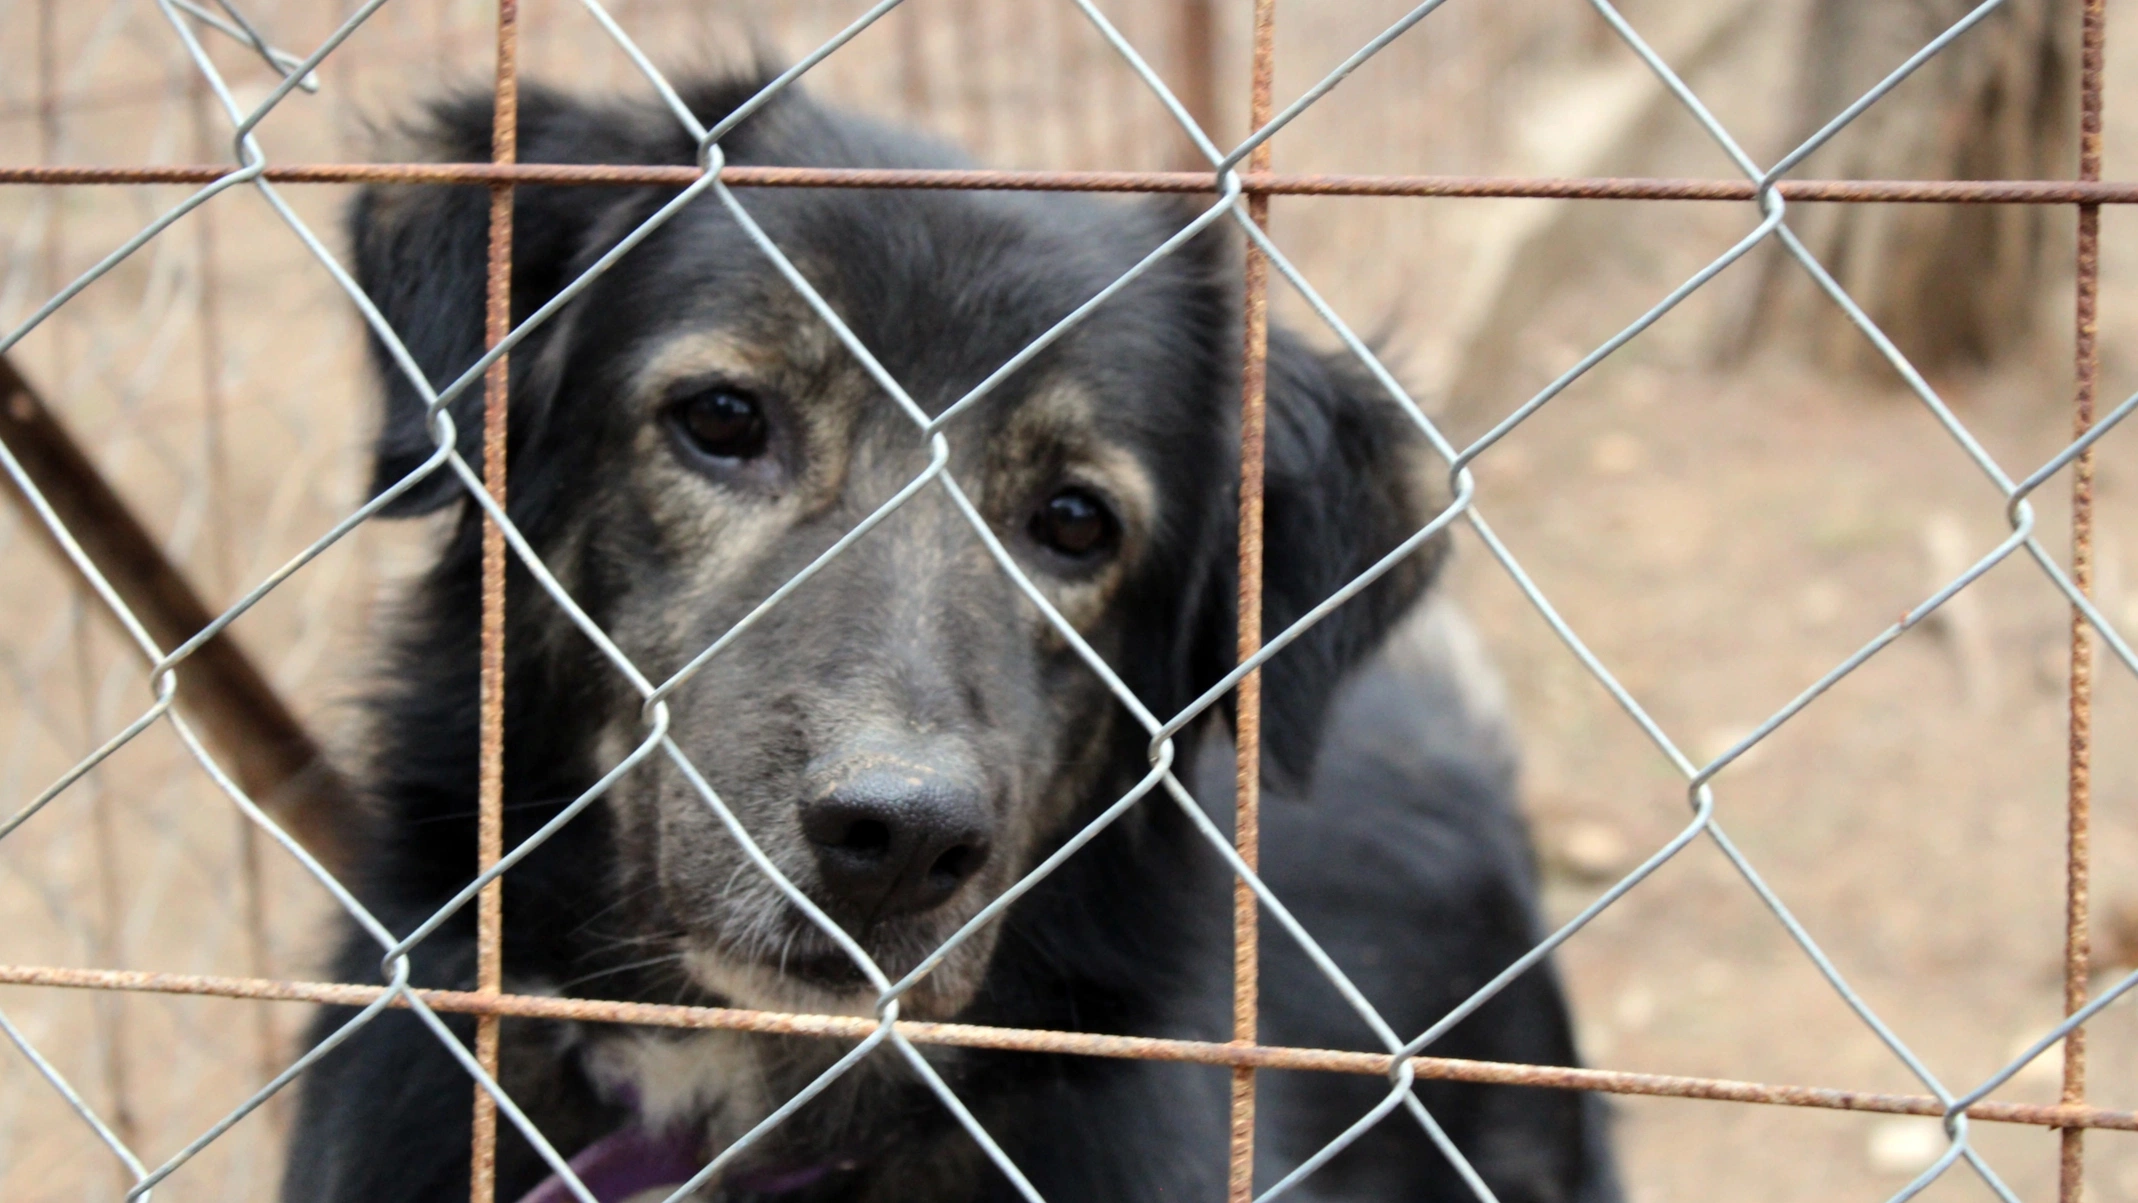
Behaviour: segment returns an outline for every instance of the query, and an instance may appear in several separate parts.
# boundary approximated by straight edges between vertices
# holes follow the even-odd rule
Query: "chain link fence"
[[[2091,680],[2138,674],[2125,620],[2090,601],[2092,450],[2138,403],[2095,399],[2101,213],[2138,193],[2100,180],[2101,5],[2086,6],[2080,182],[1797,181],[1791,172],[1944,47],[2022,0],[1981,4],[1786,154],[1753,155],[1687,80],[1730,24],[1771,6],[1722,4],[1703,17],[1667,5],[1426,3],[1402,14],[1349,4],[1274,41],[1244,5],[1099,7],[1081,0],[735,6],[711,15],[674,3],[532,4],[508,30],[527,76],[669,95],[647,46],[777,46],[820,95],[907,118],[966,144],[998,171],[762,178],[720,165],[718,138],[679,109],[710,170],[605,173],[608,182],[668,182],[751,223],[733,189],[800,184],[1179,192],[1251,243],[1271,303],[1355,355],[1410,412],[1444,458],[1455,502],[1397,554],[1446,528],[1464,532],[1474,572],[1493,565],[1577,668],[1678,775],[1690,816],[1566,912],[1554,935],[1426,1033],[1387,1031],[1385,1056],[1254,1047],[1251,1007],[1235,1045],[996,1030],[976,1035],[894,1022],[900,992],[849,946],[883,994],[877,1018],[795,1017],[304,981],[323,914],[356,905],[305,842],[304,798],[322,795],[218,738],[251,722],[331,733],[381,589],[423,558],[428,533],[369,524],[355,454],[363,436],[362,341],[330,232],[351,183],[379,178],[508,184],[535,176],[489,165],[360,165],[372,129],[443,78],[490,84],[499,13],[486,3],[324,5],[18,1],[0,10],[5,278],[0,280],[0,351],[10,366],[5,467],[27,505],[1,532],[8,742],[0,783],[5,1033],[21,1055],[0,1072],[0,1186],[10,1198],[269,1197],[279,1161],[280,1087],[320,1051],[295,1047],[290,1000],[418,1009],[695,1026],[807,1032],[861,1041],[834,1071],[889,1043],[969,1122],[914,1046],[935,1040],[1236,1066],[1390,1075],[1391,1093],[1344,1141],[1379,1123],[1431,1123],[1409,1084],[1433,1076],[1935,1118],[1944,1135],[1898,1199],[1966,1179],[2016,1199],[1980,1136],[1987,1120],[2063,1131],[2062,1198],[2078,1197],[2087,1129],[2138,1129],[2138,1112],[2085,1102],[2082,1051],[2070,1040],[2058,1103],[2014,1102],[2001,1087],[2138,980],[2118,978],[2091,996],[2086,952]],[[1718,739],[1661,720],[1589,645],[1487,518],[1494,460],[1594,368],[1633,356],[1656,324],[1753,253],[1785,257],[1859,329],[2010,520],[2004,536],[1964,552],[1903,614],[1745,729]],[[1728,834],[1714,784],[1914,628],[1937,622],[2016,567],[2074,615],[2068,692],[2070,936],[2063,983],[2068,1019],[2002,1056],[1996,1073],[1941,1079],[1838,966]],[[1883,1093],[1690,1076],[1450,1062],[1430,1056],[1434,1038],[1694,846],[1710,848],[1913,1084]],[[1792,204],[1817,201],[2058,205],[2078,211],[2079,428],[2052,451],[2016,459],[1904,360],[1791,231]],[[1529,352],[1503,343],[1536,229],[1593,199],[1703,201],[1737,222],[1720,254],[1627,307],[1630,324],[1559,357],[1543,387],[1489,400],[1476,363]],[[1522,155],[1508,88],[1587,68],[1608,53],[1636,112],[1660,106],[1701,133],[1742,179],[1591,178],[1597,158]],[[1154,774],[1117,806],[1194,806],[1168,771],[1167,740],[1299,632],[1275,631],[1221,687],[1182,715],[1150,715],[1085,651],[1153,740]],[[51,487],[51,445],[22,434],[56,413],[118,502],[102,512]],[[253,709],[197,714],[173,686],[228,660],[234,639],[261,678]],[[1391,372],[1345,317],[1396,312],[1418,335],[1418,358]],[[2078,498],[2068,547],[2035,511],[2037,491],[2069,480]],[[82,528],[87,513],[134,515],[144,551],[118,564],[109,531]],[[1242,872],[1244,941],[1260,908],[1312,949],[1251,872]],[[174,627],[154,582],[173,575],[208,603]],[[1410,312],[1420,280],[1476,300],[1449,313]],[[927,419],[880,370],[878,382],[932,438],[956,439],[954,415]],[[1273,196],[1341,208],[1281,212],[1273,235],[1249,214]],[[1455,222],[1423,213],[1433,197],[1515,216]],[[805,298],[865,366],[874,358],[806,288]],[[667,688],[617,658],[656,714]],[[425,468],[479,488],[469,466],[443,453]],[[681,754],[654,726],[632,759]],[[523,850],[513,849],[469,885],[464,907]],[[1267,1196],[1313,1173],[1337,1145],[1280,1182],[1257,1183]],[[1014,1183],[1023,1178],[976,1125],[971,1133]],[[1242,870],[1254,854],[1203,823]],[[567,1181],[571,1171],[536,1131],[522,1130]],[[1251,90],[1252,67],[1275,63],[1278,82]],[[461,1050],[472,1079],[493,1087],[481,1058]],[[477,370],[434,397],[484,385]],[[938,470],[913,487],[955,489]]]

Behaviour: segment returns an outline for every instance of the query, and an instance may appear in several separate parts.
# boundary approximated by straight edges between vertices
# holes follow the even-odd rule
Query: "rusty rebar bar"
[[[2064,1005],[2067,1016],[2086,1006],[2091,966],[2090,931],[2092,691],[2093,661],[2092,631],[2082,611],[2073,605],[2070,617],[2070,664],[2068,702],[2067,863],[2064,966]],[[2089,203],[2079,206],[2076,261],[2074,437],[2082,437],[2093,425],[2098,368],[2099,205]],[[2101,173],[2105,0],[2086,0],[2082,7],[2079,177],[2082,182],[2098,181]],[[2084,596],[2092,592],[2093,452],[2089,446],[2073,461],[2071,583]],[[2080,1203],[2084,1189],[2084,1129],[2073,1127],[2060,1133],[2059,1203]],[[2086,1031],[2080,1026],[2064,1038],[2060,1103],[2082,1105],[2086,1088]]]
[[[1238,504],[1237,656],[1243,664],[1261,650],[1264,561],[1264,495],[1268,334],[1268,261],[1251,243],[1245,249],[1243,276],[1243,358],[1240,421],[1240,478]],[[1235,848],[1250,869],[1259,867],[1259,797],[1261,758],[1261,674],[1255,669],[1241,678],[1235,694]],[[1259,1043],[1259,917],[1256,896],[1245,878],[1234,882],[1234,1043],[1247,1047]],[[1232,1077],[1228,1196],[1231,1203],[1252,1203],[1256,1101],[1254,1067],[1238,1064]],[[1275,0],[1254,0],[1249,126],[1257,130],[1272,117]],[[1248,197],[1250,219],[1267,230],[1269,195],[1256,192]],[[1267,173],[1271,163],[1267,140],[1250,153],[1249,170]]]
[[[1932,1096],[1709,1078],[1419,1056],[1410,1060],[1420,1078],[1620,1094],[1891,1114],[1943,1116],[1944,1105]],[[1313,1072],[1386,1076],[1388,1054],[902,1020],[895,1027],[914,1043],[993,1050]],[[694,1030],[721,1030],[851,1041],[871,1034],[877,1022],[871,1017],[817,1015],[502,993],[413,989],[409,991],[439,1012]],[[48,966],[0,965],[0,985],[153,993],[360,1007],[386,993],[384,986]],[[1970,1119],[2044,1127],[2138,1131],[2138,1110],[1984,1101],[1965,1110]]]
[[[1739,202],[1757,200],[1756,187],[1746,180],[1651,177],[1549,177],[1406,174],[1278,173],[1243,171],[1242,188],[1250,194],[1408,198],[1514,198]],[[722,168],[721,180],[733,187],[772,187],[1213,194],[1219,190],[1210,172],[788,167],[740,165]],[[685,165],[430,163],[270,164],[260,175],[271,182],[298,184],[416,183],[422,184],[686,187],[700,176],[699,168]],[[2017,204],[2138,204],[2138,182],[2055,180],[1841,180],[1789,179],[1775,184],[1776,193],[1791,201],[1853,203]],[[149,166],[0,166],[0,185],[205,185],[237,170],[227,164]]]
[[[482,530],[479,711],[478,872],[489,872],[503,856],[504,776],[506,545],[501,526],[486,521]],[[508,180],[491,184],[485,298],[485,349],[495,348],[510,333],[514,185]],[[517,0],[498,0],[492,163],[510,164],[516,161],[518,92]],[[499,355],[485,373],[482,452],[484,485],[500,510],[506,505],[509,396],[509,356]],[[487,997],[501,993],[503,972],[503,880],[501,876],[486,883],[478,894],[476,990]],[[473,1091],[470,1203],[496,1203],[497,1104],[480,1083]],[[499,1072],[499,1017],[493,1014],[478,1016],[474,1048],[477,1061],[494,1082]]]

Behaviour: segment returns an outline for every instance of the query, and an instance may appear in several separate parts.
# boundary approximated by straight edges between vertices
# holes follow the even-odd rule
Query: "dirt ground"
[[[1758,383],[1663,365],[1629,368],[1480,466],[1488,515],[1574,628],[1696,762],[1720,753],[2002,537],[1998,500],[1927,416],[1901,396],[1866,400],[1794,369],[1769,365]],[[2000,566],[1945,615],[1890,646],[1715,780],[1719,818],[1739,847],[1867,1002],[1952,1087],[1978,1081],[2052,1023],[2059,1010],[2066,613],[2031,563]],[[1590,1060],[1612,1068],[1892,1090],[1919,1088],[1841,1001],[1725,857],[1702,840],[1597,920],[1564,950]],[[1685,783],[1566,651],[1473,540],[1457,583],[1502,661],[1526,734],[1528,798],[1553,875],[1548,908],[1562,921],[1687,822]],[[1728,1196],[1759,1199],[1871,1197],[1896,1188],[1936,1150],[1934,1124],[1662,1100],[1622,1100],[1624,1146],[1639,1199],[1715,1197],[1714,1149],[1729,1148]],[[2096,886],[2107,966],[2129,961],[2133,770],[2127,733],[2138,698],[2127,681],[2106,673],[2097,707]],[[2016,463],[2046,458],[2062,432],[2028,378],[1960,385],[1961,413]],[[2054,1139],[2042,1132],[1976,1129],[2023,1199],[2054,1195]],[[2092,1089],[2104,1101],[2123,1099],[2136,1044],[2122,1004],[2094,1026]],[[2095,1136],[2097,1198],[2138,1198],[2138,1176],[2121,1133]],[[2105,547],[2129,548],[2129,459],[2103,479]],[[2058,1080],[2046,1057],[2002,1095],[2049,1102]],[[1955,1180],[1938,1198],[1981,1189]]]
[[[2001,540],[2002,499],[1918,401],[1888,380],[1833,370],[1783,340],[1733,356],[1758,262],[1734,267],[1479,459],[1480,510],[1569,624],[1690,758],[1718,754]],[[1875,657],[1714,780],[1720,824],[1848,982],[1949,1088],[1966,1090],[2056,1021],[2061,995],[2067,607],[2021,554]],[[348,509],[361,485],[362,395],[354,328],[330,284],[254,196],[230,195],[91,290],[15,355],[212,596],[233,597]],[[1751,228],[1749,205],[1280,199],[1275,232],[1343,314],[1385,340],[1459,444],[1476,436]],[[271,848],[249,848],[230,810],[159,730],[0,845],[0,962],[302,976],[315,972],[324,896]],[[1729,175],[1729,168],[1615,44],[1538,0],[1449,7],[1338,91],[1276,147],[1286,170]],[[1922,1089],[1844,1004],[1734,867],[1702,839],[1575,937],[1561,953],[1589,1063],[1605,1068],[1888,1091]],[[1688,822],[1684,780],[1557,639],[1475,536],[1460,532],[1452,581],[1508,682],[1554,922],[1571,915]],[[971,32],[925,25],[918,77],[891,69],[898,30],[874,31],[825,66],[822,91],[914,114],[996,164],[1159,167],[1178,151],[1098,45],[1049,6],[1031,24],[995,5]],[[0,988],[0,1008],[153,1158],[169,1155],[293,1053],[294,1008]],[[1640,1202],[1885,1199],[1939,1151],[1934,1123],[1852,1113],[1627,1097],[1615,1104],[1630,1194]],[[145,704],[139,670],[20,522],[0,514],[0,811],[11,812]],[[293,704],[332,740],[343,726],[377,597],[420,549],[420,531],[367,529],[294,579],[237,629]],[[68,7],[60,41],[75,109],[55,157],[75,163],[200,159],[187,87],[152,8]],[[314,161],[360,154],[364,125],[415,82],[480,73],[481,3],[389,8],[262,136],[280,160]],[[1780,151],[1796,4],[1690,6],[1652,0],[1626,10],[1758,156]],[[9,326],[180,192],[0,190],[0,326]],[[2093,720],[2098,981],[2138,964],[2138,681],[2104,664]],[[2018,477],[2069,437],[2070,298],[2052,289],[2035,338],[2001,364],[1933,381],[1990,455]],[[0,1056],[0,1196],[38,1201],[117,1198],[119,1179],[60,1102],[12,1052]],[[2097,546],[2100,605],[2129,633],[2138,622],[2138,433],[2102,443]],[[2104,220],[2103,397],[2112,404],[2138,384],[2138,217],[2112,208]],[[159,1199],[271,1198],[280,1112],[271,1106],[174,1178]],[[38,160],[32,4],[0,2],[0,162]],[[1285,27],[1278,94],[1294,95],[1401,9],[1357,0]],[[2103,1106],[2138,1108],[2138,1004],[2117,1004],[2091,1027],[2089,1095]],[[530,3],[530,63],[595,87],[625,78],[613,56],[590,58],[566,5]],[[2055,1197],[2055,1135],[1981,1123],[1977,1143],[2021,1199]],[[2137,173],[2138,39],[2112,39],[2109,178]],[[2089,1199],[2138,1200],[2138,1136],[2089,1135]],[[247,10],[295,47],[324,34],[332,6],[289,2]],[[2065,556],[2068,481],[2058,477],[2036,499],[2043,544]],[[797,6],[779,45],[804,46],[859,5]],[[2052,1053],[1996,1097],[2050,1102],[2059,1083]],[[292,202],[331,239],[341,190],[290,188]],[[1991,1198],[1963,1167],[1924,1197]],[[1166,36],[1163,21],[1115,12],[1141,46]],[[678,19],[651,3],[616,7],[652,31]],[[215,56],[255,90],[265,76],[221,42]]]

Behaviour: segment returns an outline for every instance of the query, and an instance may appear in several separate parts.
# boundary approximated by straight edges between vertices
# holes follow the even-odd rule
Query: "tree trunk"
[[[1813,177],[1932,179],[2070,178],[2075,164],[2077,0],[2014,0],[1966,32],[1865,112],[1793,173]],[[1932,372],[1989,361],[2027,334],[2053,260],[2045,254],[2045,233],[2062,213],[2031,205],[1797,204],[1790,224],[1837,281],[1918,368]],[[1801,80],[1801,134],[1807,137],[1973,8],[1978,0],[1812,0]],[[1885,372],[1882,358],[1798,265],[1772,250],[1755,337],[1799,329],[1820,361]]]

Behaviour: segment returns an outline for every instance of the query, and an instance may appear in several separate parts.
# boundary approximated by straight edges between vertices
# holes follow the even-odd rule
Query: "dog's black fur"
[[[511,513],[573,595],[658,681],[918,470],[926,446],[707,196],[638,247],[513,354]],[[1146,772],[1145,738],[1008,585],[933,486],[769,615],[671,699],[677,741],[805,891],[821,888],[791,814],[814,769],[860,729],[950,748],[993,815],[986,872],[933,915],[881,920],[832,908],[894,975]],[[1239,329],[1232,243],[1215,234],[1184,247],[951,427],[952,470],[1005,540],[1154,714],[1173,714],[1223,673],[1231,661]],[[1533,882],[1504,747],[1447,670],[1378,648],[1428,585],[1437,548],[1427,548],[1271,662],[1265,704],[1271,782],[1263,817],[1267,880],[1400,1033],[1420,1031],[1533,943]],[[704,804],[656,757],[506,878],[508,987],[667,1003],[865,1007],[867,992],[782,901],[751,889]],[[1181,225],[1178,207],[1000,194],[760,189],[743,201],[925,409],[938,410]],[[906,1014],[990,1024],[1224,1040],[1230,1036],[1229,874],[1172,800],[1148,797],[940,969]],[[475,858],[478,515],[442,471],[394,503],[399,514],[459,507],[432,568],[415,587],[378,675],[358,893],[391,929],[409,931],[466,882]],[[1214,1198],[1224,1189],[1227,1071],[1207,1067],[931,1048],[931,1062],[1052,1203]],[[1286,624],[1388,551],[1433,512],[1415,433],[1358,370],[1279,331],[1270,352],[1267,629]],[[431,1202],[465,1197],[470,1080],[413,1015],[392,1011],[308,1071],[284,1188],[286,1203]],[[657,1121],[705,1126],[707,1153],[818,1072],[838,1048],[805,1038],[647,1036],[621,1080],[613,1027],[506,1022],[504,1084],[565,1156],[632,1122],[663,1066],[705,1065]],[[712,1199],[993,1201],[1015,1192],[909,1070],[883,1051],[763,1141]],[[516,567],[509,582],[506,842],[516,845],[638,738],[637,698]],[[368,190],[351,217],[358,279],[434,381],[449,381],[480,353],[487,202],[480,188]],[[1425,1081],[1416,1092],[1504,1202],[1617,1198],[1596,1108],[1567,1093]],[[707,355],[778,360],[788,444],[749,480],[733,464],[689,467],[630,399],[669,342],[723,330]],[[521,187],[515,208],[514,314],[524,318],[675,191]],[[1093,464],[1115,463],[1123,530],[1107,564],[1063,566],[1026,542],[1018,472],[1050,473],[1055,434],[1070,427]],[[694,147],[660,110],[530,90],[521,101],[520,158],[538,162],[690,163]],[[723,143],[731,164],[950,166],[942,149],[786,94]],[[1387,1089],[1377,1077],[1263,1073],[1257,1181],[1265,1187],[1373,1106]],[[1300,1187],[1298,1199],[1467,1199],[1469,1188],[1400,1111]],[[1572,1065],[1570,1026],[1548,966],[1523,977],[1431,1049],[1443,1055]],[[1373,1037],[1282,931],[1265,920],[1263,1041],[1376,1051]],[[396,482],[432,450],[417,396],[381,356],[387,401],[375,480]],[[465,988],[473,981],[473,906],[413,951],[416,984]],[[489,101],[440,103],[418,135],[439,158],[487,158]],[[1228,740],[1208,722],[1179,739],[1222,823]],[[506,1124],[498,1197],[516,1200],[547,1172]],[[737,531],[813,480],[819,500],[741,552]],[[708,123],[760,86],[729,78],[684,90]],[[352,928],[335,967],[348,981],[376,976],[379,947]],[[830,1166],[811,1186],[763,1194],[764,1171]],[[472,393],[453,409],[470,460],[480,419]],[[811,477],[828,436],[844,475]],[[737,931],[785,933],[776,960]],[[328,1010],[313,1032],[324,1037],[350,1014]]]

